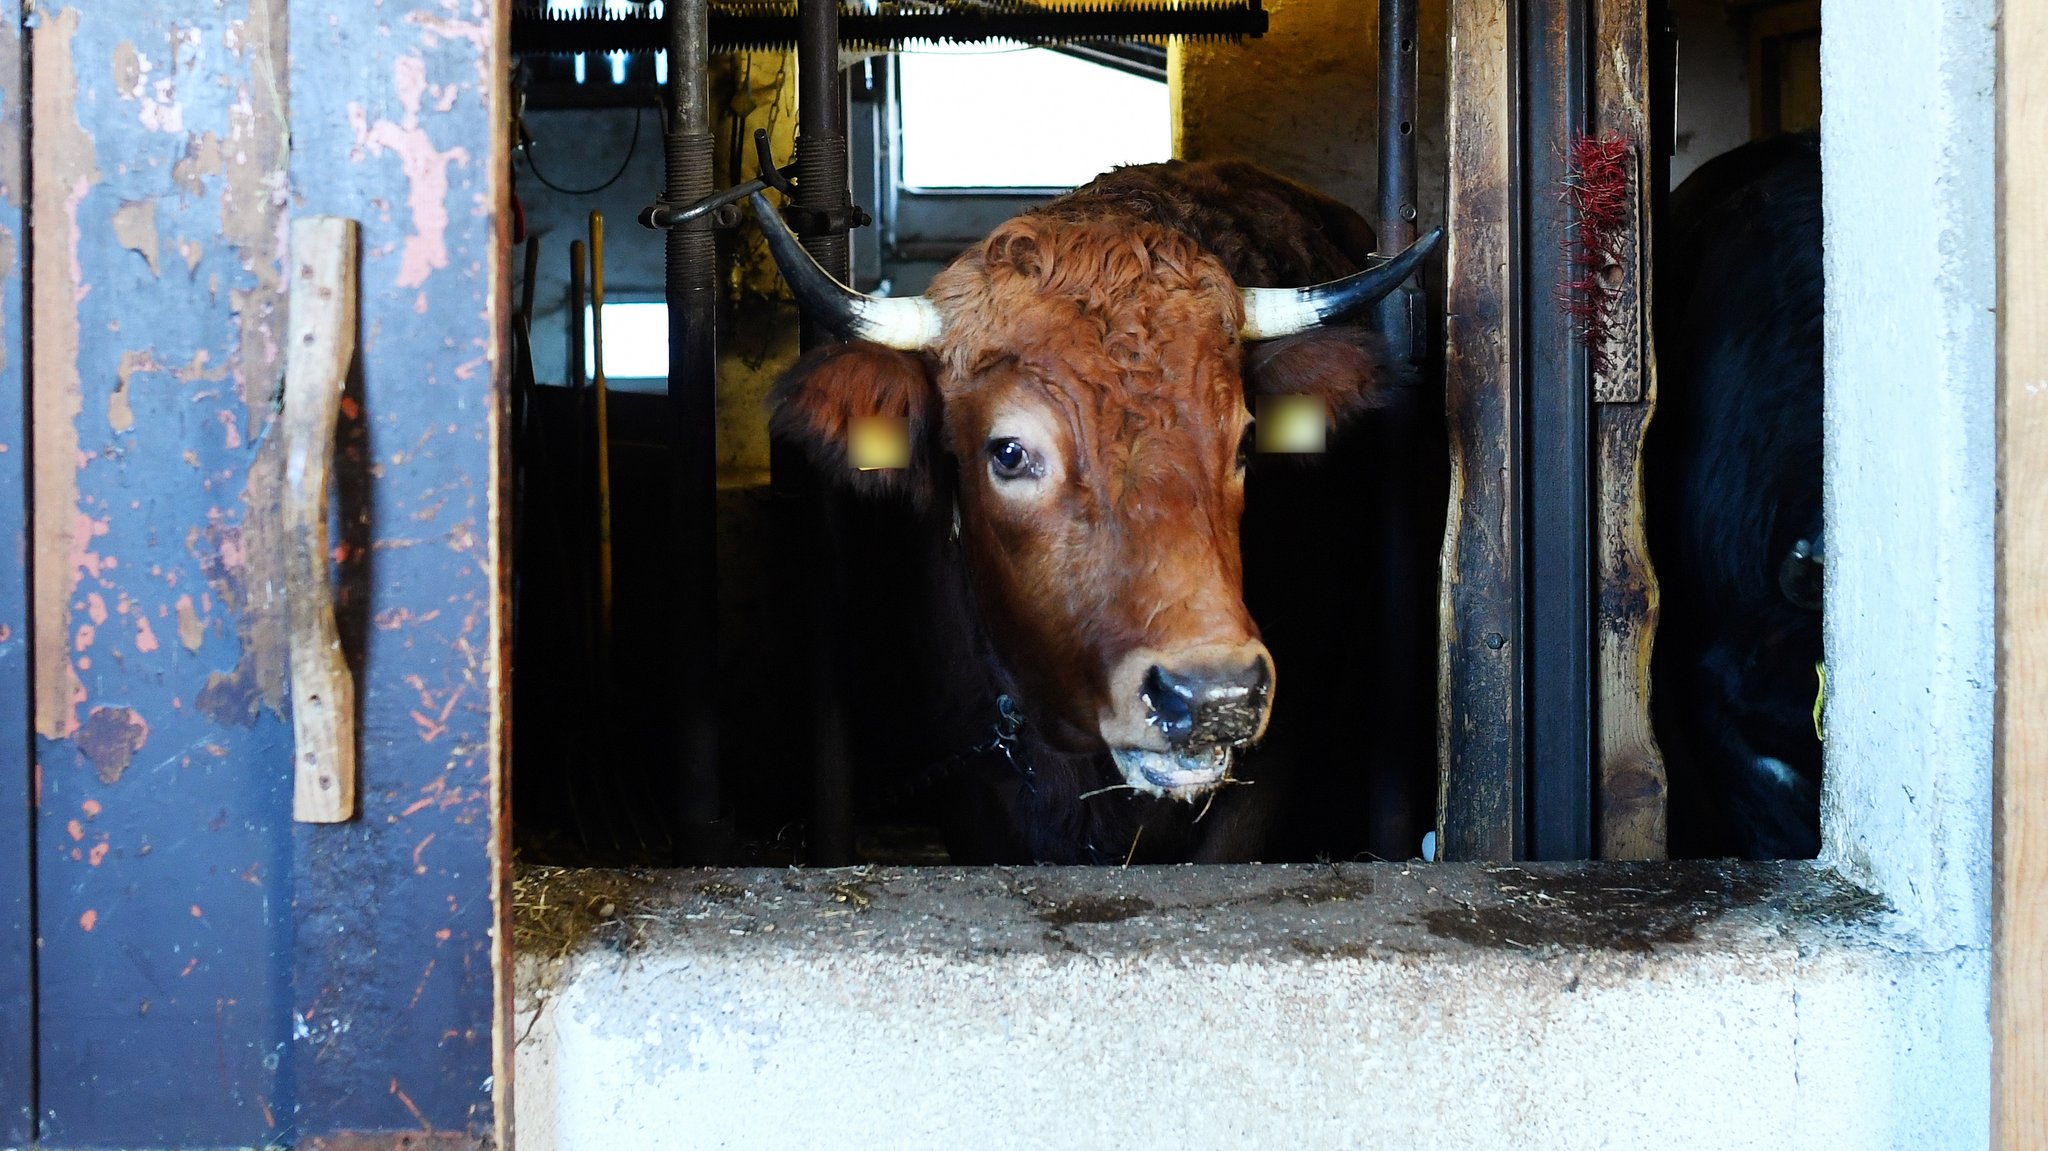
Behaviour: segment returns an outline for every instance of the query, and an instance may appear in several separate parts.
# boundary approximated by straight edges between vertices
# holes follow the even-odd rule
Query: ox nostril
[[[1148,720],[1174,746],[1248,743],[1262,727],[1272,681],[1271,666],[1263,655],[1243,667],[1228,670],[1214,669],[1176,673],[1155,665],[1146,673],[1140,696],[1148,711]]]
[[[1159,729],[1170,744],[1179,745],[1186,742],[1194,727],[1195,685],[1155,665],[1149,669],[1144,679],[1141,698],[1148,710],[1148,722]]]

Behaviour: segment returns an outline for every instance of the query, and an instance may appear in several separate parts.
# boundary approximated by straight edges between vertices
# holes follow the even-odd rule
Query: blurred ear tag
[[[1259,396],[1256,417],[1256,447],[1260,453],[1320,453],[1324,451],[1329,415],[1326,401],[1320,397],[1303,395]]]
[[[850,422],[848,452],[849,460],[854,468],[861,471],[908,468],[910,461],[908,418],[889,416],[854,417]]]

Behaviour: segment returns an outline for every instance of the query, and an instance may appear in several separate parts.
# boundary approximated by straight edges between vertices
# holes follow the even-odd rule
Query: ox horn
[[[1302,288],[1241,288],[1245,318],[1239,334],[1243,341],[1266,340],[1305,331],[1348,316],[1381,300],[1406,280],[1439,243],[1444,230],[1436,228],[1390,259],[1345,278]]]
[[[916,351],[937,341],[944,322],[935,304],[921,296],[894,298],[865,295],[845,286],[819,265],[760,192],[749,196],[770,252],[794,294],[801,311],[844,337],[869,341],[902,350]]]

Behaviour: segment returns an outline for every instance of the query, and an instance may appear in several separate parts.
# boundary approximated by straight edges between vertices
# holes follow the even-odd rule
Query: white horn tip
[[[935,344],[943,333],[943,320],[936,306],[924,296],[906,297],[864,297],[856,303],[861,338],[902,350],[916,350]]]

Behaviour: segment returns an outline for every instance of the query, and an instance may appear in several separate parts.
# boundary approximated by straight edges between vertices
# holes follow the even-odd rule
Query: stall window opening
[[[1068,188],[1082,184],[1114,166],[1164,161],[1172,155],[1170,93],[1166,84],[1039,48],[1002,50],[981,46],[928,46],[897,57],[901,121],[902,186],[909,189],[1022,188]]]

